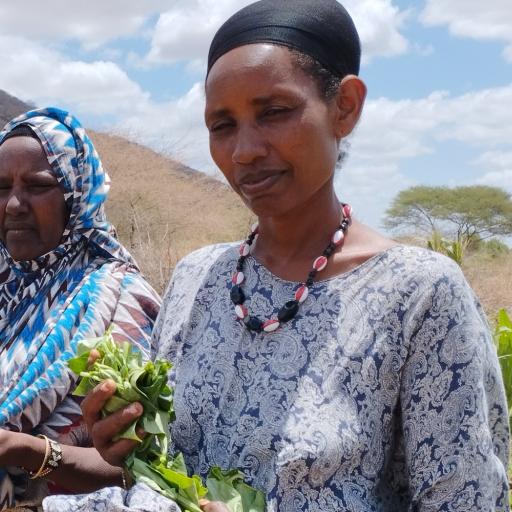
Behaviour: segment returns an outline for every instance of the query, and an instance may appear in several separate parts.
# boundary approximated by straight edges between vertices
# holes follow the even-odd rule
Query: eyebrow
[[[251,100],[250,104],[254,106],[258,106],[267,105],[273,101],[281,99],[285,99],[290,100],[289,96],[278,93],[268,95],[256,97]],[[220,108],[222,109],[215,110],[207,114],[206,119],[209,120],[217,119],[231,115],[231,110],[227,108]]]

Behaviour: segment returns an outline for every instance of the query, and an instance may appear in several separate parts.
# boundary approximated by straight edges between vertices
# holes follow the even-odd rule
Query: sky
[[[360,75],[368,87],[368,96],[361,121],[349,140],[349,156],[335,177],[339,198],[353,205],[359,219],[381,230],[384,211],[399,191],[414,185],[459,185],[486,184],[500,186],[512,194],[512,0],[344,0],[344,4],[353,17],[362,41],[363,61]],[[203,83],[209,44],[217,28],[235,11],[252,2],[244,0],[90,0],[76,3],[63,0],[26,0],[22,2],[0,1],[0,89],[39,106],[58,106],[75,113],[86,127],[120,134],[179,160],[189,166],[215,176],[220,175],[209,155],[207,132],[203,122],[204,94]]]

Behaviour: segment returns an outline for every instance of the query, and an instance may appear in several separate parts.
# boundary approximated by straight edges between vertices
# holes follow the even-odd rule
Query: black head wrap
[[[359,36],[352,20],[345,8],[335,0],[260,0],[240,10],[225,22],[215,35],[210,47],[208,58],[208,74],[214,64],[222,55],[239,46],[254,43],[273,43],[295,49],[312,57],[338,77],[359,73],[361,52]]]

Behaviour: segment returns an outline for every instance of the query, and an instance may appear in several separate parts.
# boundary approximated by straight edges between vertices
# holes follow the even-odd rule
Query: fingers
[[[84,420],[89,431],[92,432],[93,424],[101,418],[101,410],[108,399],[115,393],[116,385],[114,381],[110,380],[107,380],[97,385],[91,392],[89,392],[82,402],[81,406]]]
[[[99,350],[93,349],[89,352],[88,360],[87,363],[88,367],[92,365],[100,356]]]
[[[118,435],[121,431],[125,430],[128,426],[142,414],[143,408],[140,403],[135,402],[111,414],[105,418],[95,423],[91,430],[92,434],[99,431],[101,432],[101,437],[110,440]]]
[[[94,445],[103,458],[112,465],[122,465],[125,458],[138,444],[135,440],[123,439],[113,442],[112,439],[125,429],[143,413],[143,406],[139,403],[133,403],[128,406],[113,413],[103,419],[96,421],[90,430]]]
[[[123,439],[113,442],[112,439],[125,429],[135,420],[143,414],[143,406],[139,403],[133,403],[126,407],[117,411],[102,419],[101,410],[107,400],[115,393],[116,387],[115,382],[108,380],[96,386],[85,398],[82,403],[82,410],[84,419],[93,441],[94,446],[103,458],[112,465],[122,465],[125,458],[137,445],[137,442],[127,439]]]

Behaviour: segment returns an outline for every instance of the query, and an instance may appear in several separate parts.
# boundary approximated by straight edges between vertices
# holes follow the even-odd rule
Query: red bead
[[[343,230],[340,229],[335,232],[332,238],[332,243],[337,246],[341,245],[342,244],[344,240],[344,235],[345,237]]]
[[[351,219],[353,212],[351,205],[345,204],[342,209],[343,216],[346,218]]]
[[[264,322],[262,327],[263,331],[268,332],[266,333],[273,332],[279,328],[280,324],[279,320],[272,319]]]
[[[243,272],[237,272],[233,275],[232,279],[232,283],[235,285],[238,285],[242,284],[245,278]]]
[[[304,302],[308,296],[309,292],[309,290],[307,286],[303,285],[296,290],[295,295],[295,300],[299,302],[300,303]]]
[[[244,243],[240,246],[239,250],[239,254],[244,257],[248,256],[250,252],[250,247],[248,244]]]
[[[328,261],[326,257],[324,256],[319,256],[321,257],[316,258],[314,262],[313,263],[313,269],[315,269],[317,271],[322,271],[326,266]]]
[[[235,305],[235,313],[238,318],[242,320],[248,315],[248,310],[245,306],[241,305],[237,305],[236,307]]]

